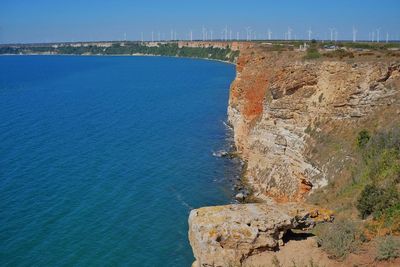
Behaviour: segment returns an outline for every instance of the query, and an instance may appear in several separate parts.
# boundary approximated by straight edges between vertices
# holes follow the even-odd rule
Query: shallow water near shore
[[[227,148],[229,135],[224,124],[230,84],[235,75],[234,65],[201,60],[151,57],[2,56],[0,63],[0,266],[190,266],[193,259],[187,236],[187,219],[190,209],[208,205],[231,203],[232,193],[230,179],[237,174],[239,168],[229,159],[213,157],[213,151]]]

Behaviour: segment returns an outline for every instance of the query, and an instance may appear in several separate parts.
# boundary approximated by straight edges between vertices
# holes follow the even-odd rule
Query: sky
[[[202,27],[206,28],[209,38],[213,30],[213,38],[221,38],[222,31],[226,26],[232,33],[232,38],[236,38],[239,31],[239,38],[246,38],[246,27],[258,38],[267,39],[268,28],[272,33],[271,38],[276,39],[284,39],[288,28],[292,28],[291,39],[308,39],[308,29],[312,31],[311,37],[317,39],[330,39],[330,29],[335,29],[339,40],[352,40],[352,27],[357,29],[357,39],[369,40],[373,31],[375,40],[380,28],[380,39],[385,41],[387,34],[390,39],[400,39],[400,0],[276,0],[272,1],[266,0],[152,0],[140,1],[132,0],[0,0],[0,43],[23,43],[78,41],[122,40],[141,40],[142,36],[146,41],[155,38],[169,39],[171,30],[175,31],[178,39],[189,38],[192,29],[194,39],[202,39]]]

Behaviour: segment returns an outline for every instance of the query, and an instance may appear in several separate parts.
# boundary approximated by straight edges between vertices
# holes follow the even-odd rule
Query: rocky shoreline
[[[282,238],[289,229],[309,229],[321,222],[329,222],[333,220],[332,212],[321,207],[305,204],[307,197],[316,190],[324,187],[339,176],[344,174],[345,169],[341,158],[325,156],[338,153],[334,143],[324,139],[333,132],[340,138],[352,131],[357,131],[365,125],[373,124],[377,114],[400,114],[399,94],[400,82],[400,65],[399,60],[375,58],[364,58],[347,60],[339,59],[325,59],[309,61],[303,59],[304,53],[296,51],[270,51],[261,45],[240,49],[240,55],[237,61],[237,76],[231,86],[228,110],[228,120],[234,131],[235,156],[239,156],[244,162],[242,182],[238,187],[237,202],[260,202],[251,204],[240,204],[202,208],[191,211],[189,218],[189,238],[196,260],[193,266],[239,266],[250,256],[270,250],[275,250],[283,245]],[[230,153],[224,153],[219,156],[230,156]]]

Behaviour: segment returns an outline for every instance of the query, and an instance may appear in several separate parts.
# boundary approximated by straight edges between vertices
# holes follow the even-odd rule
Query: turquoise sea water
[[[227,131],[223,123],[226,118],[229,86],[234,77],[234,66],[223,63],[199,60],[152,57],[2,56],[0,62],[0,266],[190,266],[193,258],[187,237],[187,219],[190,209],[207,205],[230,203],[232,193],[229,180],[234,174],[234,164],[226,159],[212,157],[212,152],[227,146]]]

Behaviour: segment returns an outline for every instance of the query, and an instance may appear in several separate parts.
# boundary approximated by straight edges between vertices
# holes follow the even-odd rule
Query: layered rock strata
[[[218,266],[240,266],[243,261],[250,256],[266,250],[274,250],[283,245],[282,239],[285,233],[290,229],[304,229],[312,227],[319,222],[332,220],[332,215],[330,212],[309,206],[300,206],[296,203],[277,204],[272,202],[270,203],[244,204],[208,207],[192,210],[189,217],[189,238],[196,260],[193,267]]]
[[[391,105],[393,116],[399,116],[400,62],[391,60],[326,60],[306,61],[302,59],[303,54],[296,52],[268,52],[261,49],[254,48],[242,51],[237,63],[237,76],[231,87],[228,111],[229,121],[233,127],[235,143],[238,151],[247,163],[246,181],[257,198],[266,200],[270,197],[283,201],[300,201],[313,189],[322,187],[328,183],[328,165],[323,162],[313,161],[307,153],[316,141],[311,137],[311,132],[321,132],[330,127],[351,127],[361,121],[367,120],[375,113]]]

